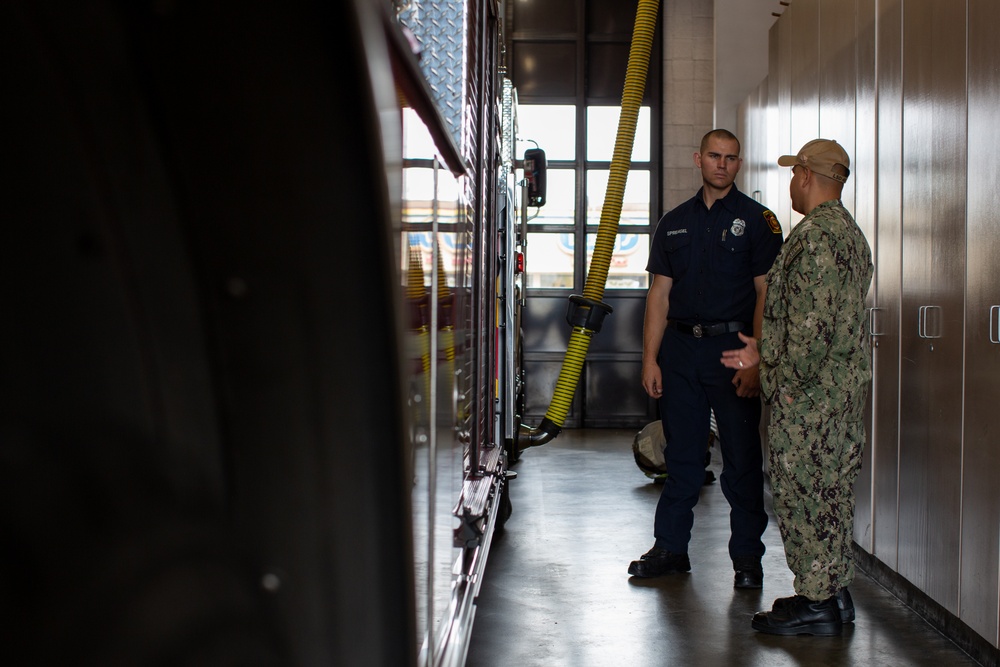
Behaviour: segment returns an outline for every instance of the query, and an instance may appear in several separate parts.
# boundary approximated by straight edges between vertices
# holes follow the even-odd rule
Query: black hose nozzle
[[[605,317],[613,312],[613,308],[609,305],[580,295],[570,295],[567,310],[566,320],[571,326],[585,329],[587,331],[595,333],[599,332],[603,324]]]
[[[532,428],[523,424],[519,427],[517,444],[519,452],[531,447],[543,445],[547,443],[557,436],[562,429],[547,418],[544,418],[537,428]]]

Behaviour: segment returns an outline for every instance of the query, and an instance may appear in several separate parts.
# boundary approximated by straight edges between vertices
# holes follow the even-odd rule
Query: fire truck
[[[455,665],[463,663],[492,536],[513,512],[508,493],[524,397],[519,328],[525,271],[524,210],[544,203],[544,155],[518,143],[516,93],[503,70],[503,2],[292,1],[287,2],[14,0],[5,4],[2,30],[7,138],[2,158],[5,185],[2,470],[6,652],[37,664],[236,663],[318,665]]]

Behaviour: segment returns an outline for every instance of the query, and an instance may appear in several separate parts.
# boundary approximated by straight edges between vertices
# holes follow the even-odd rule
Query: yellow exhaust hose
[[[420,354],[425,394],[429,396],[430,386],[430,360],[429,319],[428,306],[429,302],[422,265],[422,255],[419,247],[412,235],[409,242],[409,252],[406,289],[405,293],[410,312],[410,329],[415,335]]]
[[[573,328],[550,406],[541,424],[535,429],[521,424],[518,436],[519,450],[547,443],[560,432],[570,408],[588,350],[591,336],[600,330],[602,319],[613,310],[601,301],[615,244],[639,111],[644,91],[658,11],[658,0],[639,0],[625,79],[619,123],[610,169],[607,191],[600,219],[594,253],[582,296],[574,295],[570,297],[573,314],[569,317]]]
[[[422,253],[416,240],[411,236],[410,240],[405,294],[410,310],[410,328],[415,335],[421,358],[421,369],[424,377],[425,391],[429,398],[431,376],[430,371],[432,350],[430,341],[431,319],[429,296],[425,283],[425,276],[422,266]],[[443,348],[449,378],[454,376],[454,363],[455,357],[453,315],[452,310],[453,302],[448,285],[440,250],[435,246],[438,306],[437,323],[439,340],[438,345],[439,349]],[[434,236],[433,243],[437,246],[438,240]]]

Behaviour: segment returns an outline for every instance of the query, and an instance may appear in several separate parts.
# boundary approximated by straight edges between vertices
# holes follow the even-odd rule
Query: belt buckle
[[[694,337],[699,338],[703,336],[703,327],[699,324],[697,324],[692,327],[692,333]]]

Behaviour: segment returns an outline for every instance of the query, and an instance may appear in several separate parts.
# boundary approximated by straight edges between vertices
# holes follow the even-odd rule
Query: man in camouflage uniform
[[[767,292],[758,358],[757,341],[743,336],[747,347],[723,353],[723,365],[739,369],[760,363],[762,394],[771,406],[769,429],[769,469],[775,509],[789,567],[795,576],[795,596],[776,600],[770,612],[757,612],[751,626],[764,633],[784,635],[838,635],[844,623],[854,620],[854,608],[847,588],[855,576],[852,549],[855,502],[854,489],[864,445],[863,413],[871,372],[864,302],[873,274],[870,248],[861,230],[839,199],[849,173],[849,157],[837,142],[819,138],[806,144],[795,156],[782,156],[777,164],[793,168],[790,192],[793,208],[806,216],[790,233],[767,277]]]

